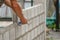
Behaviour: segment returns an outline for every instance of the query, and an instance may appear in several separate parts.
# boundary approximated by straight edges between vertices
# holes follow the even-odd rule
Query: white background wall
[[[10,11],[11,9],[4,4],[3,4],[1,8],[0,9],[0,17],[12,17],[12,15]],[[7,11],[6,12],[6,10],[7,10]]]

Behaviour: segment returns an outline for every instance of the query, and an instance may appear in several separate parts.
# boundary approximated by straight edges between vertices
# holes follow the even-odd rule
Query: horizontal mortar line
[[[30,32],[38,27],[39,27],[39,25],[41,25],[45,23],[46,22],[44,22],[40,23],[40,24],[29,31],[22,35],[15,40],[17,40],[24,36]]]
[[[44,14],[44,12],[42,12],[42,13],[29,19],[27,20],[29,21],[39,16]]]
[[[1,33],[0,34],[4,34],[5,32],[9,31],[19,25],[13,26],[15,24],[12,24],[4,28],[6,30]],[[30,24],[29,22],[28,25]],[[11,27],[11,28],[10,29],[10,27]]]
[[[28,23],[29,26],[32,22],[31,20],[31,22]],[[33,20],[35,18],[31,19]],[[39,16],[40,16],[40,15],[39,14]]]
[[[6,32],[11,30],[12,27],[12,29],[16,27],[12,25],[14,25],[15,24],[12,24],[4,28],[6,30],[1,33],[0,34],[2,34],[6,33]]]
[[[43,32],[42,32],[34,38],[33,39],[33,40],[37,38],[45,32],[44,30]]]
[[[32,23],[31,21],[28,25]],[[44,23],[42,22],[38,24]],[[38,26],[37,24],[36,26]],[[33,28],[32,27],[32,29],[33,29]]]

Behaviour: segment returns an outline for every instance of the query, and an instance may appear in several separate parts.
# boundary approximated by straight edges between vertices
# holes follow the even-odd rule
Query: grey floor
[[[48,34],[49,40],[60,40],[60,32],[58,32],[50,31],[50,32],[49,36]]]

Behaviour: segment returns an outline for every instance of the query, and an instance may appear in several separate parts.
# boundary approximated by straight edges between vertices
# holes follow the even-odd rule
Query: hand
[[[22,24],[27,24],[27,19],[26,18],[22,18],[21,20]]]

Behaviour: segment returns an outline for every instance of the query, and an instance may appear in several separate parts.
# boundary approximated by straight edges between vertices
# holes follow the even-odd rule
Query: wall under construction
[[[26,24],[22,25],[22,23],[19,27],[16,23],[12,24],[11,24],[6,27],[0,28],[0,40],[45,40],[45,35],[46,37],[45,32],[46,22],[45,24],[46,17],[45,19],[46,15],[45,13],[46,11],[43,4],[39,4],[34,6],[33,6],[29,8],[23,10],[24,17],[25,16],[28,20],[28,24]]]

